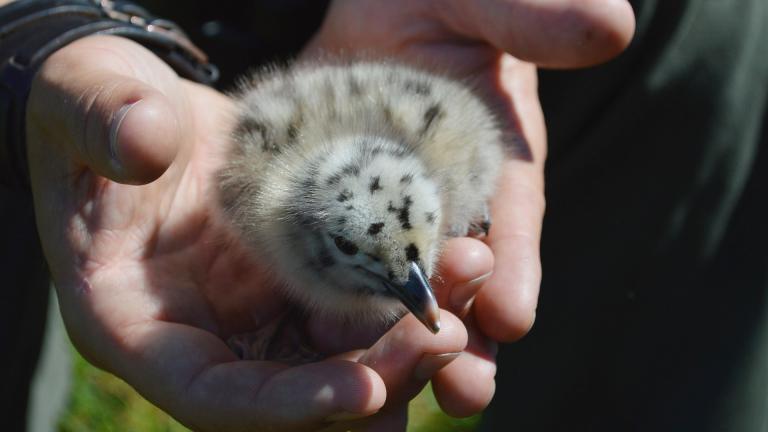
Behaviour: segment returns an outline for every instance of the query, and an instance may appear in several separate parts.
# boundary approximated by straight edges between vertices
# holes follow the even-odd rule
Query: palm
[[[260,316],[265,318],[279,309],[278,298],[262,280],[263,271],[246,256],[217,218],[213,179],[223,148],[228,100],[212,91],[188,85],[192,110],[193,140],[159,181],[143,186],[121,185],[86,172],[77,181],[84,194],[74,197],[62,222],[69,225],[64,230],[74,234],[84,224],[89,227],[90,235],[86,237],[71,236],[72,246],[82,258],[80,266],[93,291],[93,300],[105,320],[120,320],[119,325],[111,327],[125,331],[129,326],[153,320],[175,322],[201,328],[221,336],[255,327]]]

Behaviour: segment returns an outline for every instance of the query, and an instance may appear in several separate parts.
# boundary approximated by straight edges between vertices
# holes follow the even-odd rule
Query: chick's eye
[[[343,253],[349,255],[355,255],[358,251],[358,247],[352,242],[340,236],[335,236],[334,240],[336,247]]]

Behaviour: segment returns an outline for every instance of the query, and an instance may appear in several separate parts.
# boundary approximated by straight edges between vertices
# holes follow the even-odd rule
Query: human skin
[[[622,0],[565,1],[393,1],[359,0],[333,2],[323,27],[308,47],[305,56],[322,51],[357,50],[432,64],[484,84],[484,93],[525,139],[506,166],[499,193],[492,205],[494,224],[487,242],[458,238],[448,243],[435,289],[443,307],[441,332],[434,336],[409,315],[371,344],[339,345],[338,339],[349,332],[323,319],[311,318],[304,329],[317,348],[334,355],[327,360],[294,368],[270,362],[239,361],[222,341],[230,334],[259,328],[254,316],[276,314],[285,307],[257,263],[247,256],[215,214],[212,177],[221,163],[226,131],[232,120],[232,101],[215,91],[181,79],[146,49],[118,37],[87,37],[52,54],[35,78],[27,109],[27,143],[38,227],[69,334],[76,346],[94,364],[120,376],[150,400],[196,431],[356,429],[391,431],[405,428],[407,403],[431,377],[440,405],[453,415],[469,415],[485,408],[493,393],[495,342],[517,340],[532,326],[540,277],[538,246],[543,209],[544,126],[536,94],[534,64],[519,59],[556,67],[583,66],[611,58],[627,45],[633,29],[632,11]],[[539,28],[560,29],[540,35]]]

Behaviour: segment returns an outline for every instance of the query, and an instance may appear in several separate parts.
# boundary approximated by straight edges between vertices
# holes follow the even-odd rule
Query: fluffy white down
[[[443,241],[450,233],[466,233],[471,223],[481,217],[494,190],[504,156],[501,133],[491,113],[473,93],[458,82],[407,67],[377,61],[337,65],[304,64],[287,70],[275,70],[252,78],[238,94],[242,113],[225,168],[220,172],[220,201],[225,212],[255,256],[269,263],[286,294],[316,312],[376,321],[395,319],[405,311],[398,301],[383,293],[371,273],[402,280],[407,258],[417,251],[419,262],[430,275],[434,272]],[[353,255],[339,249],[339,241],[348,251],[356,249]]]

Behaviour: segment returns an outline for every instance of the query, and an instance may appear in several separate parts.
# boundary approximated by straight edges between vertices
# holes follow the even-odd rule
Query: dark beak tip
[[[418,317],[423,324],[434,334],[436,334],[441,330],[441,325],[439,309],[435,303],[424,310],[422,316]]]
[[[439,320],[434,322],[429,326],[429,330],[434,334],[440,333],[441,325]]]
[[[441,326],[440,322],[439,309],[434,294],[425,274],[415,262],[410,262],[409,281],[404,285],[389,285],[392,291],[421,323],[434,334],[439,333]]]

